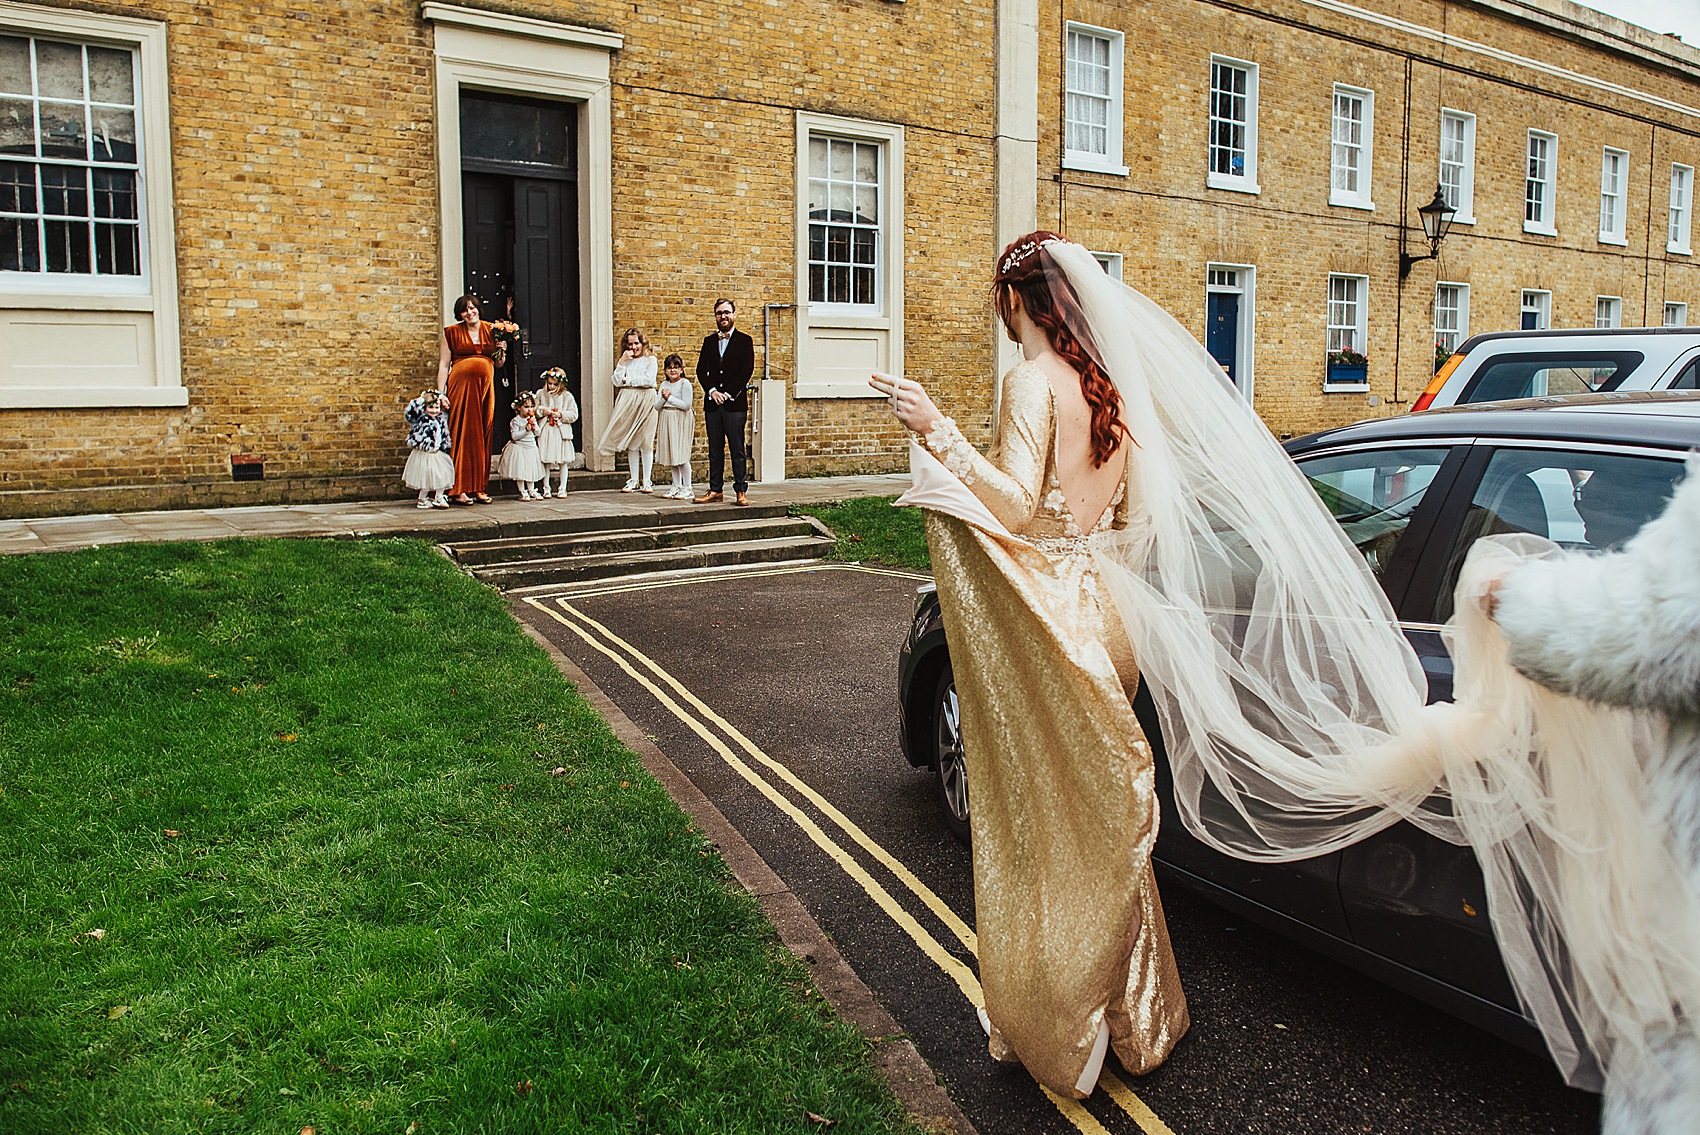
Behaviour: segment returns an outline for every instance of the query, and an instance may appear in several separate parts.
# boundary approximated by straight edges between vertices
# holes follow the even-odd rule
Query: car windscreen
[[[1490,357],[1470,379],[1457,400],[1457,405],[1524,398],[1615,390],[1641,363],[1645,355],[1635,351],[1582,351],[1578,350],[1499,355]]]

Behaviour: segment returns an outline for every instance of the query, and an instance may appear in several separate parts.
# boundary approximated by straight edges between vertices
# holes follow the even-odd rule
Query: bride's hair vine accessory
[[[1006,252],[999,265],[998,275],[1003,278],[1009,275],[1028,258],[1039,251],[1041,244],[1032,238],[1024,238],[1011,246]]]

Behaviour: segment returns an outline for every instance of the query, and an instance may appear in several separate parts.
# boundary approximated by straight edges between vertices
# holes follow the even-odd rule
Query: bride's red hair
[[[1027,316],[1043,331],[1053,351],[1079,373],[1082,392],[1091,410],[1090,451],[1094,467],[1102,466],[1114,455],[1123,437],[1132,437],[1121,415],[1121,396],[1071,326],[1085,332],[1086,321],[1072,287],[1059,269],[1045,267],[1049,257],[1042,249],[1044,242],[1064,239],[1052,231],[1038,231],[1015,240],[1000,257],[994,283],[996,309],[1005,327],[1013,333],[1013,298],[1018,297]]]

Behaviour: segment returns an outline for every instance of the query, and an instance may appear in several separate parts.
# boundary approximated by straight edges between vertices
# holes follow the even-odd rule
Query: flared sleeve
[[[1040,369],[1029,363],[1014,367],[1005,377],[996,437],[990,455],[982,455],[965,439],[952,418],[943,418],[923,439],[927,449],[964,483],[1011,532],[1024,532],[1030,525],[1042,501],[1045,475],[1053,431],[1049,382]]]

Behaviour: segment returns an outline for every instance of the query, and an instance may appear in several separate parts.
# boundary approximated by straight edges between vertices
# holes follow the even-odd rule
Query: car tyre
[[[967,773],[964,759],[960,711],[952,669],[947,662],[939,677],[933,699],[933,762],[937,795],[948,829],[960,842],[969,843],[969,803]]]

